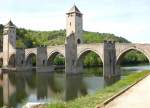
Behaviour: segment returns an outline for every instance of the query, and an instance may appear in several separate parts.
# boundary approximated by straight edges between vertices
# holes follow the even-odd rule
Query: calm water
[[[14,73],[16,72],[10,73],[2,73],[4,74],[0,76],[0,106],[7,105],[12,106],[16,108],[20,108],[28,102],[46,102],[61,101],[65,101],[73,99],[77,97],[95,93],[98,90],[103,88],[111,83],[111,81],[104,81],[103,77],[102,76],[102,68],[88,68],[90,69],[85,69],[83,70],[86,74],[70,76],[65,76],[64,73],[62,75],[61,71],[56,73],[56,71],[54,74],[50,73],[42,73],[30,72],[26,72]],[[122,67],[122,75],[126,75],[132,72],[144,70],[150,70],[150,66],[137,66],[133,67]],[[91,75],[90,73],[96,73]],[[3,82],[3,87],[2,85]]]

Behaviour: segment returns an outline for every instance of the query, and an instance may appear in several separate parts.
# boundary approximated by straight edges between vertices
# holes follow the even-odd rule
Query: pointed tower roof
[[[16,27],[12,22],[11,20],[4,26],[7,27]]]
[[[74,4],[72,8],[71,8],[67,14],[72,13],[78,13],[82,14],[75,4]]]

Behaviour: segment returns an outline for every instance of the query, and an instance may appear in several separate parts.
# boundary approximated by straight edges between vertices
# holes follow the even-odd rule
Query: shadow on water
[[[84,70],[83,74],[73,75],[65,75],[63,71],[61,74],[61,71],[52,73],[40,73],[32,71],[33,72],[11,72],[7,73],[7,72],[1,74],[0,77],[0,106],[6,105],[10,107],[20,108],[21,107],[28,102],[43,102],[62,101],[66,101],[74,99],[78,97],[84,96],[88,94],[92,94],[101,89],[112,84],[118,80],[118,78],[106,79],[103,78],[102,73],[102,69],[99,69],[94,67],[93,69],[84,69]],[[122,69],[126,70],[131,70],[127,67]],[[95,74],[90,74],[93,73]]]

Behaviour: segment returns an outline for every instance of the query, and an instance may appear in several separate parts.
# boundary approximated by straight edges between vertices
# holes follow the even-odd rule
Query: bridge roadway
[[[121,95],[105,106],[104,108],[150,108],[150,75],[148,76],[137,84]]]

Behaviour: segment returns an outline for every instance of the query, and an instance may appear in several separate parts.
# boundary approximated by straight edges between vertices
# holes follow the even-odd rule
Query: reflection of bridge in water
[[[4,105],[6,105],[9,107],[17,107],[18,104],[23,105],[24,102],[36,102],[41,101],[45,102],[47,99],[49,103],[55,100],[61,101],[64,100],[70,100],[75,98],[79,96],[83,96],[87,94],[88,90],[83,79],[82,75],[78,75],[66,77],[63,75],[58,76],[58,74],[57,73],[57,78],[54,74],[46,73],[37,73],[33,72],[29,73],[23,72],[25,73],[6,73],[2,74],[3,78],[3,86],[0,86],[0,107]],[[2,91],[1,92],[1,87],[4,90]]]
[[[16,27],[11,21],[4,27],[3,40],[3,52],[0,53],[1,63],[3,64],[3,68],[6,68],[13,67],[19,70],[27,70],[32,68],[33,67],[32,63],[33,59],[33,57],[36,57],[36,67],[37,71],[41,72],[48,71],[52,71],[55,69],[54,68],[51,61],[59,54],[63,55],[65,59],[65,68],[66,74],[72,74],[79,73],[80,71],[83,67],[83,59],[87,53],[92,52],[94,52],[99,56],[103,63],[103,72],[105,77],[109,77],[110,78],[114,76],[120,76],[119,65],[120,61],[125,53],[126,53],[131,50],[136,50],[142,53],[150,60],[150,44],[135,44],[127,43],[123,44],[119,43],[115,43],[111,41],[107,41],[103,43],[91,44],[83,44],[82,37],[82,14],[76,6],[73,6],[69,11],[67,14],[67,23],[66,34],[67,32],[65,45],[52,46],[42,47],[23,49],[16,49]]]

